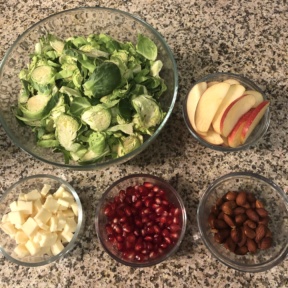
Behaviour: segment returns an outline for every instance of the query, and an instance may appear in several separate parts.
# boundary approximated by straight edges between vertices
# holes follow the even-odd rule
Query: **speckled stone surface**
[[[213,258],[200,239],[196,221],[196,211],[200,196],[211,182],[218,177],[231,171],[254,171],[272,179],[288,193],[288,152],[287,148],[288,116],[288,25],[288,4],[286,0],[255,0],[251,1],[227,0],[167,0],[163,0],[65,1],[1,0],[0,5],[0,61],[4,56],[6,51],[23,31],[39,20],[56,12],[79,6],[104,6],[124,10],[140,17],[156,28],[167,41],[175,56],[179,71],[179,89],[178,98],[171,119],[153,145],[137,157],[127,163],[99,171],[80,172],[63,170],[41,163],[25,153],[11,143],[2,127],[0,125],[0,193],[20,178],[38,173],[45,173],[59,176],[71,183],[79,193],[87,216],[84,237],[75,249],[65,258],[56,263],[37,268],[29,268],[17,266],[0,256],[0,287],[162,287],[288,287],[288,261],[266,272],[253,274],[239,272],[228,268]],[[185,202],[188,215],[188,225],[184,240],[178,252],[168,260],[152,268],[134,269],[119,264],[110,258],[104,251],[97,240],[94,225],[94,216],[95,208],[105,188],[120,177],[134,172],[146,172],[160,176],[168,181],[179,191]],[[191,137],[184,124],[181,111],[181,103],[193,82],[206,74],[218,71],[227,71],[243,74],[253,80],[264,90],[271,102],[271,123],[268,133],[257,145],[246,151],[228,154],[213,151],[201,146]]]

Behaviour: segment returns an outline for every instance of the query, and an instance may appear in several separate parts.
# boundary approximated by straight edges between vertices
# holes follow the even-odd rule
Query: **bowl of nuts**
[[[246,172],[238,172],[234,173],[230,173],[219,178],[206,190],[200,201],[197,212],[197,221],[202,240],[212,255],[227,266],[240,271],[249,272],[259,272],[267,270],[277,265],[287,257],[288,251],[288,198],[281,188],[269,179],[257,174]]]
[[[184,236],[186,227],[186,212],[183,201],[178,193],[169,183],[158,177],[146,174],[133,174],[124,177],[114,182],[104,193],[97,207],[95,224],[98,237],[100,242],[107,253],[115,260],[125,265],[133,267],[146,267],[158,264],[170,257],[178,250]]]

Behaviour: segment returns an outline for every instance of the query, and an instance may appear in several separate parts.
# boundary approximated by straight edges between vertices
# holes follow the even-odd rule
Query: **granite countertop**
[[[1,125],[0,128],[0,193],[20,178],[30,175],[41,173],[56,175],[68,181],[77,190],[82,201],[87,217],[84,236],[78,246],[65,258],[56,263],[36,268],[19,267],[0,256],[0,287],[172,287],[288,287],[288,260],[264,273],[249,274],[230,269],[213,258],[200,239],[196,221],[196,211],[200,196],[211,182],[220,176],[232,171],[253,171],[272,179],[288,194],[288,153],[287,149],[288,113],[288,52],[288,6],[286,0],[261,0],[247,1],[225,0],[166,0],[142,0],[64,1],[9,0],[0,2],[0,34],[1,38],[0,61],[4,56],[6,51],[23,31],[39,20],[56,12],[80,6],[103,6],[120,9],[138,16],[156,28],[166,40],[174,53],[179,72],[179,89],[177,102],[169,122],[155,142],[136,158],[124,164],[101,170],[84,172],[64,170],[39,162],[11,143]],[[187,231],[181,247],[175,255],[168,260],[151,268],[135,269],[118,264],[108,256],[98,242],[94,227],[94,216],[95,208],[105,188],[120,177],[135,172],[145,172],[160,176],[170,182],[180,193],[186,205],[188,217]],[[258,144],[246,151],[224,154],[204,147],[194,140],[187,130],[182,119],[181,104],[191,85],[202,76],[216,71],[227,71],[243,74],[256,82],[265,92],[271,103],[271,123],[268,131]]]

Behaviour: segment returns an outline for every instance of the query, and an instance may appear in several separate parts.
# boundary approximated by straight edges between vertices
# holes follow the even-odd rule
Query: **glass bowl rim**
[[[105,191],[102,195],[96,208],[95,225],[97,237],[100,243],[103,248],[111,258],[124,265],[136,268],[147,267],[153,266],[158,264],[164,261],[168,258],[172,256],[179,248],[182,242],[185,235],[187,223],[187,215],[185,206],[183,201],[180,195],[176,189],[167,181],[157,176],[145,173],[134,173],[120,178],[112,183]],[[177,241],[173,247],[169,252],[164,254],[160,257],[144,263],[130,262],[123,260],[122,258],[115,255],[109,250],[103,242],[104,242],[100,236],[99,229],[99,216],[100,210],[109,192],[122,182],[134,178],[143,178],[152,179],[159,182],[169,189],[169,193],[173,192],[172,193],[176,198],[180,207],[181,207],[183,224],[181,228],[181,232],[179,237]]]
[[[210,143],[206,141],[197,134],[192,127],[189,120],[188,121],[187,108],[186,110],[189,92],[197,83],[203,82],[215,77],[220,76],[230,76],[237,79],[245,81],[248,85],[252,87],[263,95],[264,100],[267,100],[266,96],[262,89],[252,81],[243,75],[229,72],[215,72],[202,77],[198,80],[191,86],[182,103],[182,115],[187,128],[190,133],[199,143],[206,147],[217,151],[224,152],[235,152],[244,150],[254,145],[264,136],[268,129],[270,124],[270,107],[268,107],[264,115],[267,118],[263,128],[257,139],[252,142],[247,142],[243,145],[236,147],[228,147],[219,145],[215,145]]]
[[[203,205],[215,187],[217,187],[219,183],[232,179],[235,177],[248,178],[255,179],[265,183],[272,187],[281,198],[284,202],[287,212],[288,210],[288,197],[285,193],[280,186],[279,186],[272,180],[254,172],[245,171],[243,172],[234,172],[228,173],[218,178],[214,181],[208,187],[201,196],[199,202],[197,209],[197,224],[200,234],[202,240],[204,244],[209,251],[217,260],[221,262],[225,265],[236,270],[243,272],[255,273],[256,272],[262,272],[270,269],[279,264],[287,258],[288,252],[288,244],[287,242],[286,247],[278,256],[271,258],[271,259],[260,264],[255,264],[247,266],[247,264],[240,264],[235,262],[229,258],[220,254],[214,249],[210,245],[206,239],[204,235],[204,228],[201,226],[200,215],[202,211]]]
[[[60,178],[53,175],[45,174],[36,174],[22,178],[7,188],[0,198],[0,202],[14,189],[19,185],[20,185],[28,180],[36,180],[40,178],[45,179],[51,179],[57,182],[61,185],[65,185],[69,190],[72,194],[77,204],[78,210],[78,219],[76,229],[71,240],[58,255],[52,256],[48,259],[43,261],[35,262],[25,262],[17,259],[13,257],[8,253],[4,249],[0,244],[0,252],[10,261],[18,265],[29,267],[36,267],[45,265],[53,262],[59,260],[63,256],[64,256],[68,253],[73,249],[76,242],[81,231],[83,224],[84,226],[84,221],[83,208],[79,197],[75,189],[66,181]]]
[[[53,18],[63,14],[67,14],[85,10],[94,11],[104,11],[122,14],[123,15],[139,23],[151,32],[165,48],[172,64],[173,75],[174,83],[175,82],[172,100],[164,118],[151,136],[139,147],[127,154],[118,158],[106,160],[105,162],[98,162],[91,164],[82,165],[70,164],[61,163],[55,163],[40,156],[20,144],[8,127],[0,113],[0,122],[12,142],[22,150],[36,159],[50,165],[57,167],[80,171],[84,171],[105,168],[111,165],[116,165],[128,161],[143,151],[156,139],[168,121],[172,113],[177,99],[178,87],[179,86],[178,79],[178,71],[175,59],[171,49],[160,33],[151,25],[139,17],[118,9],[105,7],[87,7],[77,7],[57,12],[46,17],[33,24],[21,34],[19,36],[5,54],[0,64],[0,75],[2,75],[2,71],[10,54],[17,46],[20,41],[32,30],[41,24]]]

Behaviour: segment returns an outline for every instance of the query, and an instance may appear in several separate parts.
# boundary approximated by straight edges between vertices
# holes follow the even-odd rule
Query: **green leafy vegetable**
[[[152,135],[165,116],[159,104],[159,99],[167,89],[164,81],[160,76],[163,64],[157,57],[157,47],[153,41],[140,33],[136,45],[129,42],[122,43],[105,34],[92,34],[87,37],[77,36],[61,39],[55,35],[48,34],[40,39],[35,45],[35,50],[26,68],[19,73],[19,77],[22,87],[18,97],[18,106],[15,110],[15,117],[35,131],[37,146],[63,153],[65,164],[72,160],[81,164],[88,164],[107,159],[120,157],[141,146],[145,135]]]

